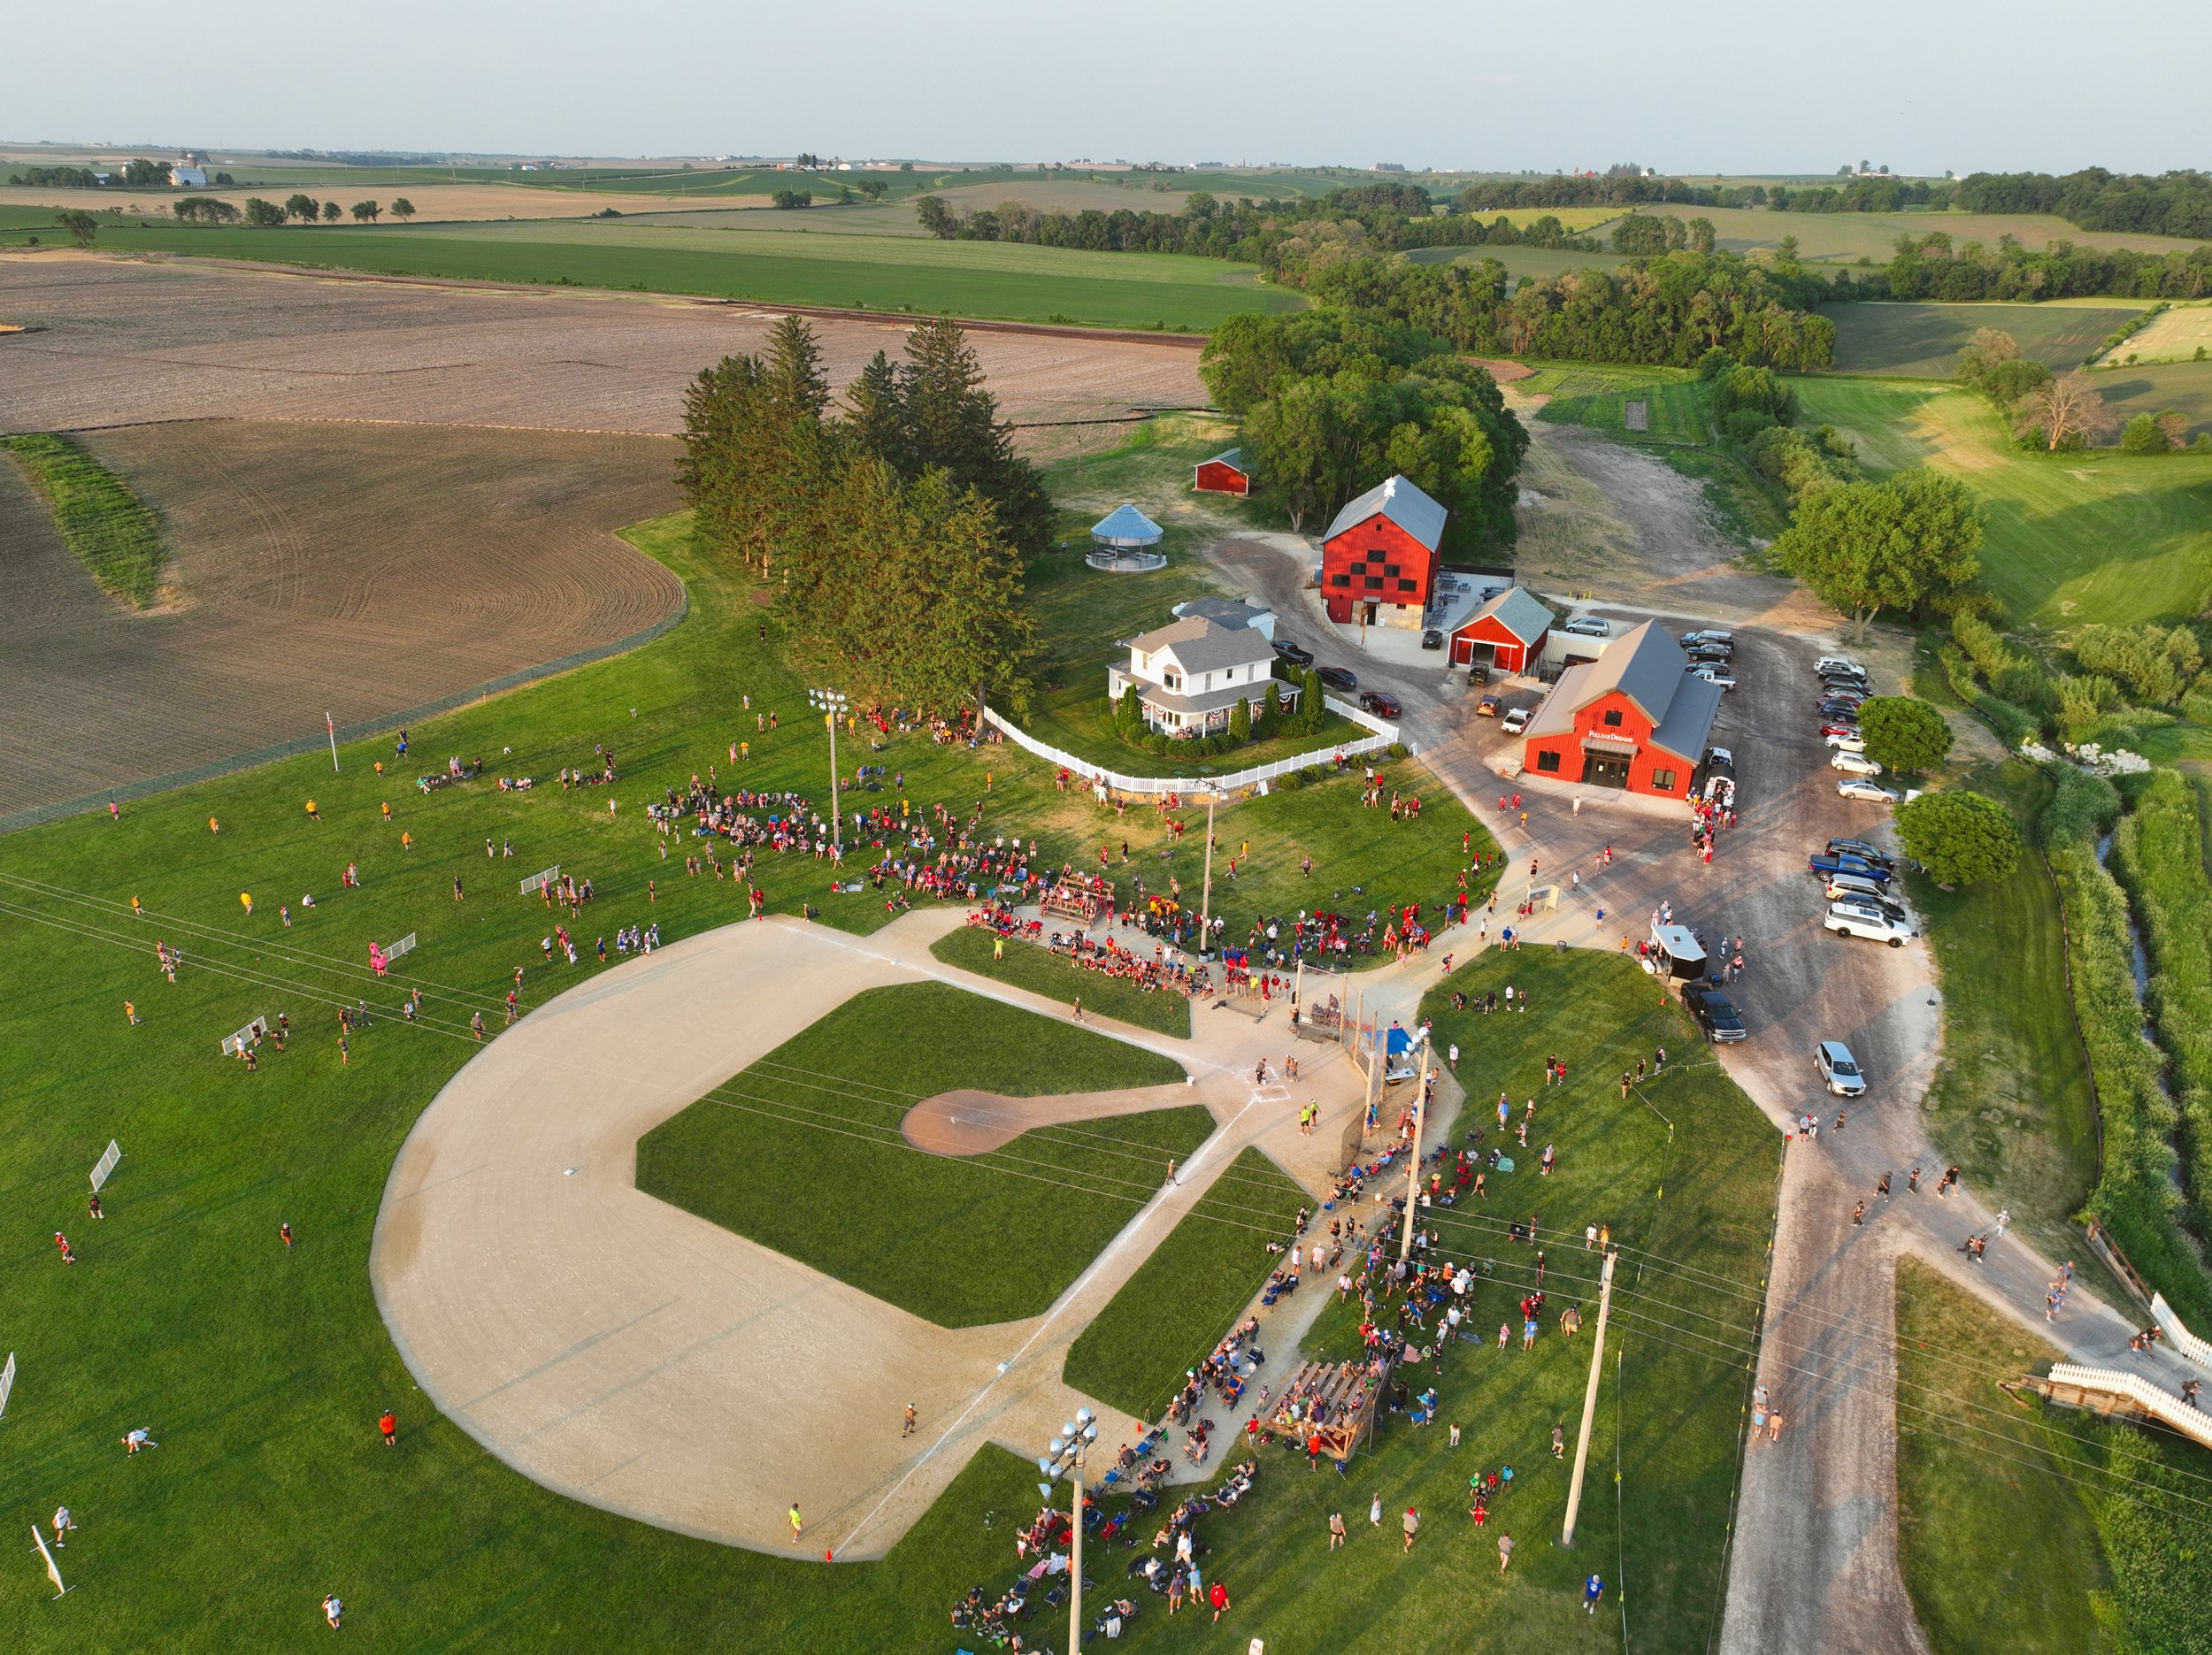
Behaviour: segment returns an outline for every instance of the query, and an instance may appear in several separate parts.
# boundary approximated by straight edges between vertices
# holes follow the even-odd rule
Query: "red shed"
[[[1553,612],[1532,594],[1516,585],[1491,598],[1452,632],[1450,659],[1455,665],[1466,666],[1480,662],[1506,673],[1523,674],[1531,670],[1544,645],[1554,619]]]
[[[1394,475],[1342,508],[1324,538],[1322,588],[1327,616],[1332,622],[1419,627],[1434,586],[1447,510],[1402,475]]]
[[[1241,449],[1233,448],[1197,464],[1195,469],[1194,491],[1220,493],[1246,497],[1250,492],[1250,473],[1241,462]]]
[[[1687,796],[1704,756],[1722,693],[1719,686],[1687,672],[1688,660],[1677,642],[1655,624],[1648,621],[1608,646],[1596,660],[1568,668],[1525,732],[1524,769],[1532,776],[1681,798]]]

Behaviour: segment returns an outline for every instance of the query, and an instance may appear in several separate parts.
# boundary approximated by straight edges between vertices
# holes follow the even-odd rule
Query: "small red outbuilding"
[[[1233,448],[1199,464],[1195,469],[1194,491],[1220,493],[1242,496],[1248,495],[1251,488],[1250,475],[1241,460],[1241,448]]]
[[[1540,600],[1517,585],[1496,594],[1452,632],[1450,658],[1454,665],[1484,664],[1508,674],[1530,673],[1541,652],[1554,619],[1553,612]]]

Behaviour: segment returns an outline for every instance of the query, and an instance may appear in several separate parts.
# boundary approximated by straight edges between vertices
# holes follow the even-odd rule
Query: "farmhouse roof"
[[[1463,625],[1470,625],[1485,619],[1493,619],[1524,644],[1534,643],[1555,623],[1552,611],[1539,599],[1517,585],[1492,597]]]
[[[1219,464],[1241,471],[1245,469],[1241,464],[1241,447],[1234,447],[1200,463],[1201,465]]]
[[[1175,606],[1172,612],[1180,619],[1204,618],[1227,628],[1248,628],[1271,613],[1269,609],[1235,600],[1209,596],[1188,600]]]
[[[1162,529],[1132,503],[1123,503],[1094,525],[1091,532],[1094,539],[1120,545],[1155,545],[1164,537]]]
[[[1183,618],[1133,640],[1130,647],[1146,656],[1162,650],[1170,650],[1187,673],[1203,673],[1236,666],[1271,661],[1273,651],[1267,640],[1253,629],[1225,627],[1200,615]]]
[[[1428,549],[1438,548],[1448,515],[1444,508],[1400,473],[1395,475],[1349,502],[1338,513],[1323,539],[1329,540],[1379,514],[1388,517]]]

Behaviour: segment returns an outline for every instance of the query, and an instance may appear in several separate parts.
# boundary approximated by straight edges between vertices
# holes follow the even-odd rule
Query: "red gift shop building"
[[[1532,776],[1678,798],[1687,797],[1705,754],[1723,691],[1717,684],[1689,673],[1687,658],[1676,640],[1653,622],[1647,622],[1606,647],[1598,658],[1567,669],[1525,733],[1524,771]]]

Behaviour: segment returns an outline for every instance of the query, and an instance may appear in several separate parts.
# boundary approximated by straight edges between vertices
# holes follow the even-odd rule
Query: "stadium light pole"
[[[841,809],[839,793],[839,775],[836,754],[836,731],[838,718],[847,711],[847,697],[842,693],[830,689],[814,689],[808,692],[810,705],[824,714],[829,730],[833,845],[841,861]]]
[[[1062,1435],[1050,1439],[1048,1455],[1040,1457],[1036,1463],[1044,1480],[1038,1486],[1048,1502],[1053,1483],[1064,1475],[1072,1477],[1072,1519],[1070,1559],[1070,1651],[1081,1648],[1082,1557],[1084,1480],[1088,1448],[1097,1440],[1098,1425],[1087,1407],[1079,1408],[1074,1420],[1064,1424]]]

